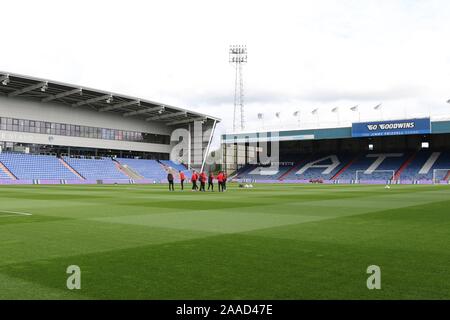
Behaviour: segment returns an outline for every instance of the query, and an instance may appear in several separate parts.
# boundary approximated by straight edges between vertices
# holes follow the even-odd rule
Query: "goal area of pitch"
[[[365,174],[366,170],[357,170],[355,174],[355,182],[358,183],[362,180],[362,178],[365,180],[385,180],[390,183],[394,180],[395,180],[395,176],[396,170],[375,170],[370,173],[366,173]],[[384,176],[381,178],[377,177],[377,174],[381,174]]]
[[[450,173],[450,168],[448,169],[433,169],[433,175],[432,180],[434,184],[440,183],[442,181],[449,181]]]

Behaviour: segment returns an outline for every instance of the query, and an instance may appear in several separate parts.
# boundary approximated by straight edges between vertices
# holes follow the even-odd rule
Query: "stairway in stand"
[[[114,161],[117,168],[120,171],[131,179],[136,180],[141,180],[145,178],[140,175],[129,166],[120,164],[118,161],[114,160],[112,161]]]
[[[70,171],[74,174],[80,179],[83,180],[87,180],[73,168],[65,161],[64,160],[63,158],[58,158],[59,161]]]
[[[295,171],[298,171],[302,165],[306,163],[306,161],[310,158],[308,158],[301,161],[296,164],[285,173],[277,180],[282,181],[283,181],[285,177],[286,177],[291,173]]]
[[[333,180],[337,180],[337,178],[349,168],[353,163],[359,159],[359,155],[354,158],[341,169],[330,179]]]
[[[407,167],[415,158],[417,154],[417,152],[414,152],[400,167],[397,171],[394,176],[394,180],[398,180],[400,178],[401,174]]]
[[[0,163],[0,169],[13,180],[18,180],[16,176],[1,162]]]

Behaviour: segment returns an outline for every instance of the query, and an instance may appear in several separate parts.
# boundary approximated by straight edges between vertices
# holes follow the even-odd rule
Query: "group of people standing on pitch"
[[[192,184],[192,191],[197,191],[206,192],[206,183],[208,183],[207,191],[214,191],[214,181],[217,180],[218,186],[218,192],[225,192],[226,190],[227,175],[221,170],[216,177],[213,172],[210,172],[208,176],[205,172],[198,173],[195,169],[192,174],[191,180]],[[169,171],[167,178],[169,183],[169,191],[174,191],[174,174]],[[184,184],[186,177],[183,171],[179,171],[179,178],[180,182],[181,190],[184,190]]]

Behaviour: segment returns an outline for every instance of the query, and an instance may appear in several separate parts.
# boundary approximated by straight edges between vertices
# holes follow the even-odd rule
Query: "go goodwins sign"
[[[418,119],[400,120],[396,120],[380,122],[354,123],[352,125],[352,137],[365,137],[378,136],[399,135],[424,134],[431,134],[431,125],[430,118],[420,118]]]

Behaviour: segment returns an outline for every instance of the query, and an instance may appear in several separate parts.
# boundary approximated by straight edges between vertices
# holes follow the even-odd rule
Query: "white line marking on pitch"
[[[11,217],[17,215],[30,216],[33,214],[25,212],[8,211],[0,210],[0,213],[10,213],[15,215],[0,215],[0,217]]]

